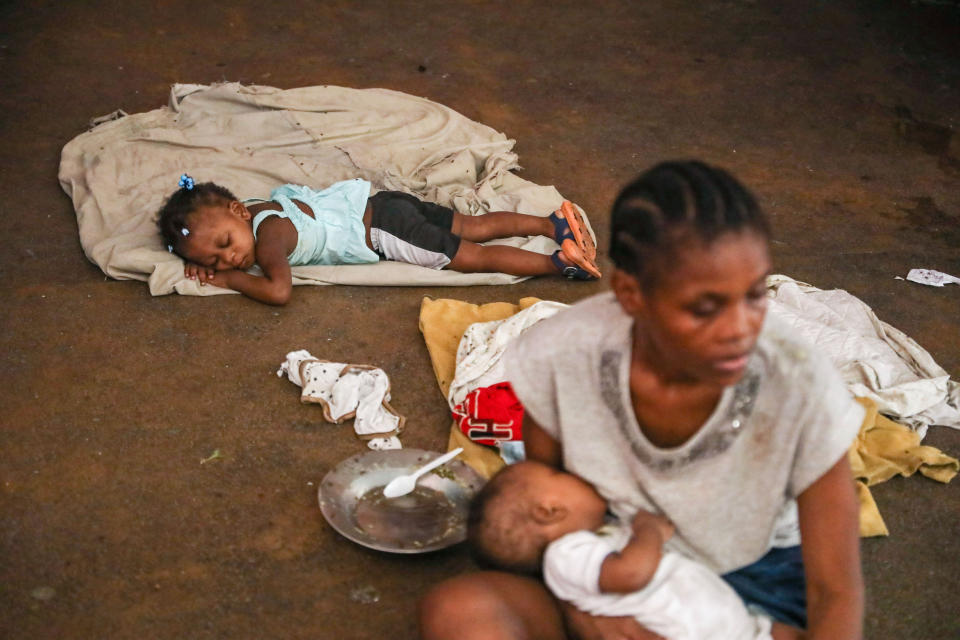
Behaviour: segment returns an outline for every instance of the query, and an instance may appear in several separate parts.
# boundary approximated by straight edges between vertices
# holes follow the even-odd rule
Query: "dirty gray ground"
[[[322,425],[318,409],[299,405],[296,387],[272,375],[285,352],[301,346],[332,360],[378,363],[393,379],[395,406],[410,418],[404,441],[410,447],[443,449],[449,422],[417,326],[418,305],[425,294],[484,302],[532,295],[570,302],[606,287],[538,279],[514,286],[459,289],[300,287],[287,307],[277,310],[237,296],[151,298],[142,283],[108,281],[80,252],[73,209],[55,181],[60,149],[93,117],[120,108],[135,113],[165,104],[170,83],[228,80],[288,87],[321,84],[390,88],[428,97],[515,137],[526,179],[556,187],[588,210],[606,246],[607,212],[618,186],[657,160],[692,156],[725,166],[754,188],[776,223],[775,258],[779,271],[824,288],[846,288],[928,349],[954,378],[960,377],[960,288],[934,289],[893,279],[920,265],[960,275],[960,55],[957,4],[928,2],[530,2],[167,2],[4,2],[0,8],[0,206],[4,243],[0,266],[2,457],[0,468],[0,636],[12,638],[415,638],[414,602],[429,584],[472,567],[462,547],[415,558],[385,555],[353,545],[327,528],[316,506],[315,485],[336,462],[363,449],[348,426]],[[892,480],[874,492],[893,535],[863,542],[869,638],[947,638],[960,634],[960,557],[957,553],[960,486],[914,478]],[[935,427],[926,442],[960,454],[960,432]],[[350,594],[372,587],[380,596],[374,604]],[[223,458],[200,465],[217,448]]]

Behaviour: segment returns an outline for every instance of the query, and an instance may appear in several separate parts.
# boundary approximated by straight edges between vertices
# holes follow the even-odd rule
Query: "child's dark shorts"
[[[461,238],[451,232],[455,211],[441,205],[423,201],[409,194],[393,191],[381,191],[370,198],[372,210],[370,232],[370,237],[373,248],[382,258],[414,264],[435,269],[443,269],[453,258],[459,249]]]

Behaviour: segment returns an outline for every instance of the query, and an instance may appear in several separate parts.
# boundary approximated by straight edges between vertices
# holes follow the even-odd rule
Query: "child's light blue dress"
[[[287,258],[291,266],[306,265],[329,265],[375,263],[379,261],[379,256],[367,246],[365,241],[366,231],[363,221],[363,216],[370,193],[370,183],[359,178],[336,183],[324,190],[317,191],[305,186],[287,184],[274,189],[269,199],[281,205],[282,211],[267,210],[259,212],[254,218],[252,225],[255,239],[260,223],[269,216],[274,215],[291,220],[298,233],[297,245]],[[294,203],[293,198],[310,207],[314,214],[313,218],[306,214]],[[245,204],[256,201],[248,199]]]

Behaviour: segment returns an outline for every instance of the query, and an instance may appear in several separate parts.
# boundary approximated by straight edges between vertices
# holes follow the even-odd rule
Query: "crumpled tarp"
[[[960,384],[951,380],[948,373],[934,361],[931,355],[907,335],[879,319],[867,304],[844,290],[822,290],[782,275],[773,275],[767,281],[771,302],[769,312],[793,327],[804,340],[812,344],[829,357],[854,395],[871,399],[880,412],[914,428],[923,439],[930,424],[960,428]]]
[[[267,198],[272,188],[286,182],[320,188],[347,178],[369,179],[375,189],[401,190],[471,215],[499,209],[548,216],[564,200],[553,186],[540,186],[519,177],[512,171],[520,166],[511,139],[438,103],[392,90],[317,86],[285,90],[269,87],[226,83],[214,85],[177,84],[172,87],[169,106],[132,116],[119,111],[91,122],[95,127],[71,140],[62,150],[59,181],[75,206],[81,244],[87,257],[112,278],[148,281],[152,295],[173,293],[204,295],[230,292],[183,278],[183,261],[165,250],[155,225],[156,211],[176,188],[179,175],[187,172],[199,182],[213,181],[230,189],[238,198]],[[504,274],[464,274],[387,261],[372,265],[309,266],[293,267],[294,284],[443,285],[508,284],[524,279]],[[557,248],[551,238],[537,237],[494,241],[548,254]]]

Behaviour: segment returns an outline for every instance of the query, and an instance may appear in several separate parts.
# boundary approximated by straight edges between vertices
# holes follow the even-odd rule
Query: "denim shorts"
[[[758,608],[774,620],[805,629],[807,624],[806,603],[806,585],[804,568],[800,546],[781,548],[773,548],[760,559],[752,564],[721,576],[741,597],[749,608]]]

